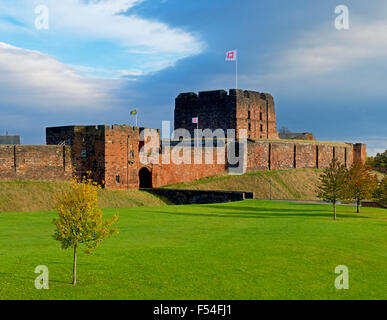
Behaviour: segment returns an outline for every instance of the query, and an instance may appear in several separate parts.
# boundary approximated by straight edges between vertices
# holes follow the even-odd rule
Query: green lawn
[[[55,227],[50,223],[56,214],[52,212],[18,213],[0,213],[0,299],[387,299],[387,209],[362,208],[362,213],[356,214],[353,207],[338,206],[338,221],[332,221],[331,206],[322,205],[248,200],[227,204],[130,208],[126,209],[105,209],[106,216],[110,216],[116,211],[120,212],[119,227],[121,233],[104,242],[92,257],[81,252],[78,261],[78,283],[76,287],[70,285],[72,273],[72,252],[60,249],[60,245],[51,238]],[[50,272],[50,290],[38,290],[34,288],[35,270],[36,265],[46,265]],[[349,290],[338,290],[334,288],[335,268],[339,265],[346,265],[349,269]]]

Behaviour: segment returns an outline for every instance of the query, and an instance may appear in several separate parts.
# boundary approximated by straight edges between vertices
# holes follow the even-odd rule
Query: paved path
[[[257,200],[267,200],[283,202],[289,202],[304,203],[321,204],[327,204],[332,205],[332,203],[327,202],[323,201],[311,200],[295,200],[277,199],[254,199]],[[338,200],[337,205],[341,205],[356,206],[356,203],[342,203],[339,201]]]

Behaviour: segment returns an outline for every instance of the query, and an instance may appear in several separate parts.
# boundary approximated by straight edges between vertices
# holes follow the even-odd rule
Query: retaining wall
[[[150,188],[148,189],[140,189],[157,195],[167,199],[175,204],[197,204],[216,203],[220,203],[237,201],[241,201],[245,199],[254,199],[254,192],[221,191],[217,191],[195,190],[177,189],[157,188]]]

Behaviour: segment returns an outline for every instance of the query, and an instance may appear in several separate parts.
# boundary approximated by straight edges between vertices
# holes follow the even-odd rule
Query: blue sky
[[[356,142],[367,142],[368,154],[374,154],[387,148],[387,92],[385,88],[387,63],[387,2],[375,0],[371,4],[360,0],[295,0],[291,1],[277,0],[82,0],[2,0],[0,4],[0,133],[20,134],[24,144],[44,144],[45,127],[58,125],[130,123],[129,110],[137,108],[140,126],[161,127],[161,120],[173,120],[174,99],[179,92],[235,88],[234,63],[225,61],[226,50],[237,48],[239,55],[239,88],[273,93],[276,105],[278,127],[285,126],[294,131],[311,131],[320,140]],[[334,25],[336,5],[348,5],[350,26],[349,30],[337,30]],[[35,29],[35,7],[45,5],[49,10],[49,29]]]

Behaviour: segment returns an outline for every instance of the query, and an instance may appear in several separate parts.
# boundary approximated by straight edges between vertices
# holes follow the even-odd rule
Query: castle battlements
[[[77,125],[46,128],[46,146],[0,146],[0,179],[59,180],[68,180],[74,172],[78,177],[92,171],[91,178],[110,189],[135,189],[141,187],[156,187],[193,180],[224,173],[235,168],[234,163],[229,163],[229,150],[235,150],[236,145],[243,147],[238,166],[247,171],[301,168],[326,168],[332,158],[336,158],[348,168],[354,161],[366,161],[366,148],[364,144],[357,144],[334,142],[325,142],[313,140],[280,139],[276,127],[276,117],[274,100],[271,94],[253,91],[229,89],[229,91],[221,90],[181,93],[175,98],[175,129],[187,129],[191,135],[191,139],[176,139],[160,140],[160,130],[123,124],[105,125]],[[225,137],[216,137],[216,129],[224,130],[235,129],[237,144]],[[195,140],[195,128],[213,132],[213,137]],[[246,131],[248,143],[238,142],[240,130]],[[147,163],[142,160],[151,156],[156,161]],[[192,121],[196,116],[199,120],[197,124]],[[143,141],[143,135],[148,137],[147,141]],[[149,136],[153,138],[149,144]]]

